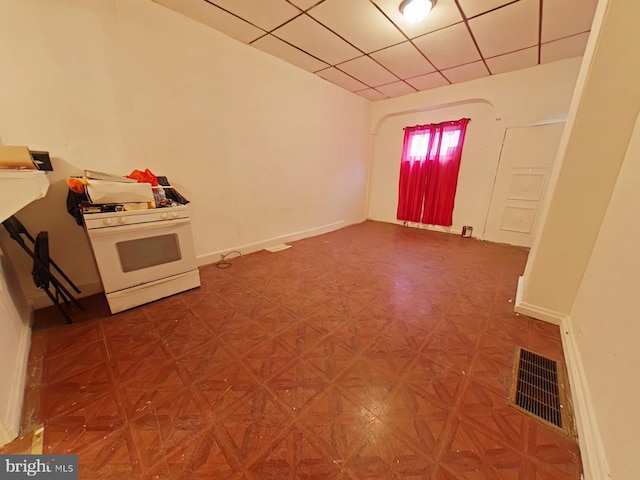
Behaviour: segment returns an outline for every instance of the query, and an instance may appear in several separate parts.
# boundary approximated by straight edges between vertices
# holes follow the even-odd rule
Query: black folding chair
[[[82,307],[69,291],[53,274],[50,267],[53,267],[76,293],[82,293],[79,289],[49,256],[48,232],[40,232],[35,239],[29,234],[24,225],[14,215],[2,223],[12,239],[16,241],[33,260],[32,276],[36,286],[44,290],[47,295],[69,324],[73,322],[67,310],[75,307],[82,311]],[[33,251],[22,237],[23,234],[33,245]],[[61,305],[60,299],[64,304],[65,308]],[[49,289],[53,286],[54,293]]]

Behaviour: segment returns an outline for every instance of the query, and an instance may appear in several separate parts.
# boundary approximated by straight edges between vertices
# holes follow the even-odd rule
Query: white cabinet
[[[23,305],[24,299],[18,298],[22,292],[11,291],[10,284],[16,285],[20,282],[13,278],[8,279],[5,267],[5,258],[0,250],[0,386],[0,447],[18,437],[30,342],[30,311],[28,306]],[[5,220],[33,201],[44,197],[48,190],[49,182],[44,172],[28,170],[0,170],[0,191],[2,195],[0,202],[0,223]]]

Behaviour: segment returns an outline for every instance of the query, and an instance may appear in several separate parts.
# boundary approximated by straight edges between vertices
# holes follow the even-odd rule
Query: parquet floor
[[[294,243],[292,248],[274,254],[264,251],[232,260],[231,268],[202,267],[200,288],[112,316],[100,296],[83,300],[88,308],[68,327],[52,309],[36,312],[25,404],[25,427],[44,422],[44,452],[79,454],[80,479],[410,479],[441,480],[465,479],[578,480],[582,469],[576,441],[511,408],[507,399],[517,344],[562,361],[562,349],[558,328],[512,312],[517,278],[523,272],[527,250],[376,222],[365,223]]]

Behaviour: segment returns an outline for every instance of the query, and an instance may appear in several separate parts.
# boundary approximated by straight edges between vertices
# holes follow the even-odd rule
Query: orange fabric
[[[127,175],[127,178],[133,179],[140,183],[149,183],[153,186],[158,186],[158,182],[156,177],[149,169],[145,169],[145,171],[141,171],[136,169],[131,174]]]
[[[76,193],[80,194],[84,192],[84,183],[82,179],[76,178],[67,178],[66,182],[70,190],[71,190]]]

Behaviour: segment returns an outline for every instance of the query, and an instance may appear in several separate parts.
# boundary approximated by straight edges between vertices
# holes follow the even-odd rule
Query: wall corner
[[[584,368],[570,317],[565,315],[560,324],[561,336],[565,361],[568,373],[571,396],[577,429],[584,474],[584,480],[604,480],[612,478],[610,472],[591,397]]]

